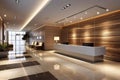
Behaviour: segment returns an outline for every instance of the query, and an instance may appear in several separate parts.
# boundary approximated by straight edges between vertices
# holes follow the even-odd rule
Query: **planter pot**
[[[7,58],[8,56],[8,51],[3,51],[1,52],[0,50],[0,59],[3,58]]]

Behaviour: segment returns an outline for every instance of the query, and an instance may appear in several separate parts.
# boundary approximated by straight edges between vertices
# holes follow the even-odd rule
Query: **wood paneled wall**
[[[54,36],[60,36],[60,28],[58,27],[46,26],[45,29],[45,36],[44,34],[45,38],[44,40],[45,44],[45,48],[46,50],[50,50],[54,49],[54,43],[55,45]]]
[[[62,42],[69,42],[70,44],[81,45],[83,44],[81,43],[87,43],[91,42],[95,44],[95,46],[105,46],[106,48],[106,53],[105,58],[108,59],[116,61],[120,61],[120,11],[107,15],[101,17],[95,18],[82,22],[74,24],[64,27],[63,26],[61,37]]]

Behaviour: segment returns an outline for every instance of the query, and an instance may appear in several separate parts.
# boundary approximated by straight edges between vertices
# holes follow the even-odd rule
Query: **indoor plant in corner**
[[[7,44],[0,44],[0,59],[3,58],[7,58],[9,49],[8,48]]]

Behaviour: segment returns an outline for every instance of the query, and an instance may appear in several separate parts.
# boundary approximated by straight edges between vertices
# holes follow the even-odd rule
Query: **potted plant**
[[[0,44],[0,58],[7,58],[9,49],[9,45],[5,44]]]
[[[29,42],[29,38],[30,38],[29,32],[26,32],[26,33],[23,37],[22,39],[27,41],[25,42]]]

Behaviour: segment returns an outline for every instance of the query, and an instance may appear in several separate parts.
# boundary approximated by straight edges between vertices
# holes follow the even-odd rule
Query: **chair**
[[[42,42],[38,42],[38,45],[35,45],[35,49],[38,50],[44,50],[44,43]]]

